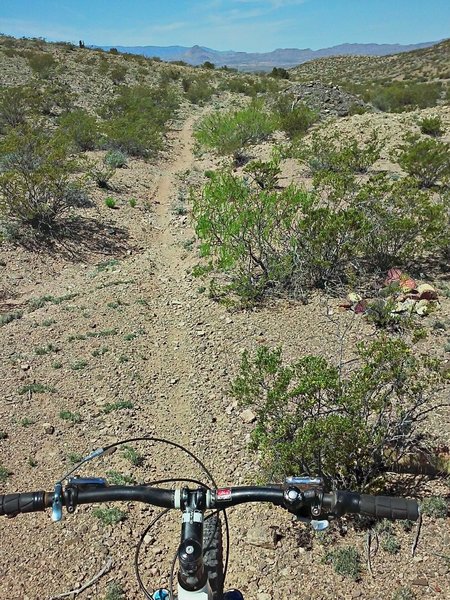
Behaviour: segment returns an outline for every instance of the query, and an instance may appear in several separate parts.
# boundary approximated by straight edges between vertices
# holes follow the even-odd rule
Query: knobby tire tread
[[[222,528],[220,519],[217,515],[213,515],[204,521],[203,534],[203,544],[204,564],[207,571],[209,583],[212,591],[214,600],[222,600],[223,596],[224,582],[223,554],[222,537]]]

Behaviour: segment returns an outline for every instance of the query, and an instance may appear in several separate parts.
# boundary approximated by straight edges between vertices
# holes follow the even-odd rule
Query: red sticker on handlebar
[[[220,500],[226,500],[230,499],[232,494],[231,489],[232,488],[220,488],[222,489],[217,489],[216,494],[217,499]]]

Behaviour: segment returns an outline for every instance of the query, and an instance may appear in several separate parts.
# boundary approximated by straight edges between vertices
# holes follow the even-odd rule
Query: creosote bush
[[[260,452],[263,474],[269,480],[277,480],[288,475],[312,475],[320,473],[330,485],[363,491],[368,489],[380,475],[408,455],[425,447],[427,439],[417,426],[433,405],[433,393],[445,385],[439,372],[439,362],[426,358],[417,358],[402,340],[380,335],[374,342],[358,345],[359,366],[350,370],[335,366],[322,357],[306,356],[288,365],[283,361],[281,349],[258,348],[255,355],[243,354],[239,375],[232,384],[232,393],[244,406],[251,406],[257,416],[256,426],[252,434],[252,447]]]
[[[424,139],[419,139],[418,136],[410,136],[397,152],[398,161],[400,165],[407,173],[418,181],[421,186],[426,187],[430,187],[436,185],[439,181],[445,185],[450,181],[450,144],[430,138]]]
[[[429,135],[433,137],[440,137],[443,133],[443,124],[441,118],[438,116],[434,117],[428,117],[424,118],[418,123],[422,133],[426,135]]]
[[[200,121],[195,130],[195,136],[198,142],[207,148],[215,150],[220,155],[235,155],[242,151],[246,146],[260,142],[267,138],[276,128],[276,119],[264,109],[263,102],[254,100],[248,107],[238,111],[212,113]]]
[[[28,90],[24,87],[9,87],[0,91],[0,132],[4,131],[6,127],[15,127],[24,123],[30,108],[30,102]]]
[[[60,131],[64,134],[73,145],[75,151],[84,151],[93,150],[98,147],[100,140],[100,129],[96,118],[83,109],[77,109],[61,116],[59,120]]]
[[[10,224],[25,225],[43,233],[50,233],[55,229],[58,219],[74,207],[85,201],[85,196],[81,182],[72,178],[77,166],[74,160],[70,158],[70,149],[65,138],[57,133],[51,134],[38,126],[25,125],[10,131],[3,139],[0,145],[2,160],[0,164],[0,215],[3,221]]]
[[[266,293],[303,297],[314,287],[327,288],[345,285],[356,276],[370,276],[393,266],[421,259],[429,250],[444,248],[448,237],[448,223],[444,203],[432,200],[409,180],[393,181],[378,175],[359,187],[352,176],[341,177],[333,173],[319,183],[323,186],[312,192],[292,185],[283,189],[277,189],[277,164],[258,161],[245,167],[249,176],[242,179],[225,170],[212,173],[201,193],[192,193],[193,212],[196,234],[200,238],[202,256],[210,258],[212,267],[219,271],[230,293],[238,295],[243,303],[257,302]]]
[[[28,55],[29,64],[34,73],[39,76],[45,79],[51,75],[57,64],[51,53],[35,52],[29,52]]]
[[[208,101],[216,91],[209,82],[209,78],[205,77],[196,77],[194,80],[185,76],[182,80],[182,86],[186,97],[192,104],[201,105]]]
[[[107,104],[102,111],[102,115],[105,119],[104,132],[107,138],[106,146],[113,150],[119,150],[130,155],[147,158],[154,157],[163,146],[163,134],[166,129],[168,120],[173,117],[179,103],[179,99],[174,89],[167,85],[152,88],[144,86],[126,87],[121,88],[119,96]]]
[[[318,115],[301,102],[291,94],[280,94],[275,102],[274,109],[278,119],[278,128],[286,132],[289,138],[294,139],[304,134],[318,118]]]
[[[337,133],[329,135],[325,135],[322,133],[314,133],[308,143],[303,144],[300,141],[294,152],[299,158],[307,164],[313,174],[320,172],[333,172],[340,173],[344,172],[353,173],[365,173],[380,156],[381,144],[376,133],[373,133],[370,139],[364,145],[360,145],[355,138],[342,140]]]
[[[425,108],[435,106],[442,92],[442,85],[438,83],[404,82],[396,82],[381,85],[377,85],[366,90],[363,96],[365,101],[370,102],[377,108],[385,112],[401,112],[413,110],[417,108]]]

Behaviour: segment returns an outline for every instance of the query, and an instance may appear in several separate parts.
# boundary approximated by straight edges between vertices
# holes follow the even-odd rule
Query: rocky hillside
[[[316,79],[326,82],[340,83],[349,82],[356,84],[389,82],[393,80],[404,81],[425,81],[429,82],[437,80],[446,81],[450,80],[450,39],[425,49],[416,50],[402,54],[397,54],[383,57],[355,56],[346,56],[323,58],[300,65],[290,71],[293,78],[301,81]]]

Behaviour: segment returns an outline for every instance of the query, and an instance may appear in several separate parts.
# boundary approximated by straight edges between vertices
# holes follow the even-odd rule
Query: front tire
[[[223,596],[224,582],[223,559],[222,534],[222,528],[220,519],[217,514],[214,514],[205,520],[203,526],[203,549],[204,565],[207,572],[209,582],[213,595],[213,600],[222,600]]]

